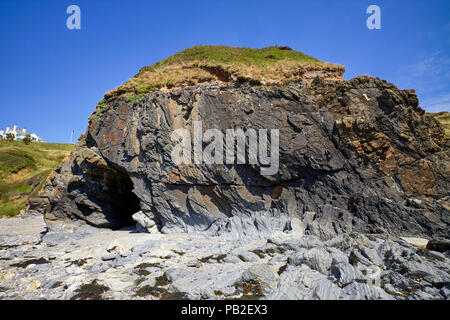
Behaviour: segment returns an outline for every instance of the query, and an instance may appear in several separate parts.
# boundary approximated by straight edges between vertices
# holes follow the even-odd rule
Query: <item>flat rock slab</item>
[[[12,245],[11,241],[17,244],[22,244],[22,242],[27,242],[32,243],[40,241],[41,236],[47,229],[42,215],[32,215],[29,214],[10,218],[0,218],[0,245],[6,245],[9,241]]]
[[[0,299],[182,299],[428,299],[448,299],[450,291],[449,280],[450,262],[448,252],[441,253],[413,246],[402,240],[398,241],[359,234],[343,235],[324,242],[311,235],[300,237],[296,242],[289,232],[272,234],[268,238],[251,241],[239,241],[189,234],[159,234],[137,233],[132,229],[117,230],[80,228],[72,233],[52,231],[41,238],[45,225],[40,216],[28,216],[0,220],[1,241],[0,252]],[[35,239],[29,243],[23,239]],[[51,238],[53,242],[44,241]]]
[[[413,237],[401,237],[401,239],[416,247],[421,248],[426,248],[429,241],[428,239]]]

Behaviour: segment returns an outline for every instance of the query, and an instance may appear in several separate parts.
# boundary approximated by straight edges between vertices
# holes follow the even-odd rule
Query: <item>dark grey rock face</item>
[[[448,201],[450,188],[449,149],[445,147],[444,132],[436,120],[424,116],[413,90],[398,90],[394,85],[372,78],[360,77],[347,81],[314,81],[310,84],[295,83],[284,86],[253,86],[231,83],[198,85],[151,92],[139,103],[128,102],[125,97],[108,95],[103,114],[91,116],[87,133],[81,139],[71,157],[56,170],[38,199],[34,199],[30,209],[44,211],[47,222],[66,220],[82,220],[99,227],[118,227],[130,224],[131,215],[139,211],[151,218],[162,232],[193,232],[258,238],[279,230],[289,229],[291,219],[296,216],[303,222],[306,234],[314,234],[325,240],[342,233],[355,232],[448,237],[449,221]],[[194,121],[202,120],[203,130],[215,128],[224,132],[233,128],[279,130],[279,171],[273,176],[262,176],[259,164],[174,164],[171,155],[174,145],[171,135],[175,129],[185,128],[193,132]],[[374,253],[367,252],[367,260]]]

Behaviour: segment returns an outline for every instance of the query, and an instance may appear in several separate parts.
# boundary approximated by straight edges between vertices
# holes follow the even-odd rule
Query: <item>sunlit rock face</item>
[[[298,81],[283,85],[263,85],[259,83],[232,81],[199,84],[149,92],[139,101],[132,101],[119,94],[107,95],[105,109],[91,116],[86,134],[82,136],[71,156],[57,169],[48,181],[42,194],[33,200],[30,209],[43,212],[49,225],[64,221],[84,221],[95,226],[116,228],[134,223],[130,216],[140,211],[154,221],[160,232],[200,232],[215,235],[258,238],[278,230],[289,230],[293,218],[300,219],[305,234],[313,234],[325,239],[347,232],[384,233],[418,236],[448,236],[450,175],[449,149],[445,146],[444,131],[437,121],[424,115],[413,90],[398,90],[393,84],[369,77],[360,77],[347,81],[317,77],[312,81]],[[225,134],[227,129],[279,130],[279,166],[273,175],[261,174],[265,165],[249,163],[249,145],[247,141],[245,163],[205,164],[177,164],[171,154],[177,143],[171,138],[176,129],[185,129],[195,137],[194,124],[201,121],[203,131],[216,129]],[[211,141],[204,141],[201,147],[204,151]],[[268,152],[273,145],[269,137]]]

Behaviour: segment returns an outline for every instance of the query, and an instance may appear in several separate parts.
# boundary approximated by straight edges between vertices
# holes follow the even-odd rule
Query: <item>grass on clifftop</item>
[[[316,70],[323,70],[342,74],[346,69],[342,66],[323,62],[288,47],[275,46],[258,49],[240,47],[210,46],[195,46],[184,50],[160,62],[141,68],[138,74],[116,89],[109,92],[105,95],[106,100],[112,96],[123,95],[127,97],[129,102],[139,103],[148,92],[165,87],[169,88],[186,85],[192,85],[204,82],[226,82],[230,81],[247,82],[255,84],[280,84],[290,81],[295,81],[302,78],[305,72],[310,72]],[[105,109],[105,100],[102,100],[97,107],[96,114],[100,115]]]
[[[434,117],[441,123],[445,130],[445,135],[446,139],[450,139],[450,113],[448,112],[441,112],[437,113],[426,113],[426,115],[432,116]]]
[[[181,64],[194,61],[200,61],[206,64],[214,65],[219,64],[226,64],[230,65],[237,64],[246,65],[267,66],[275,64],[281,61],[302,62],[300,63],[311,62],[321,62],[312,57],[306,55],[299,51],[295,51],[288,47],[268,47],[260,49],[256,49],[240,47],[212,46],[196,46],[184,50],[164,60],[153,65],[155,67],[177,64]]]
[[[0,140],[0,216],[13,216],[18,214],[21,210],[26,208],[28,197],[37,193],[42,187],[47,177],[73,149],[73,145],[65,144],[41,143],[36,142],[26,145],[21,141],[12,141]]]

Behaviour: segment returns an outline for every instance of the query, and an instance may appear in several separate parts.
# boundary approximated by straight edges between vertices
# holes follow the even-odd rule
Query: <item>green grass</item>
[[[0,215],[12,216],[16,215],[27,206],[28,197],[37,193],[43,186],[47,177],[71,151],[74,145],[64,144],[41,143],[33,142],[27,145],[20,141],[12,141],[0,140]]]
[[[450,113],[448,112],[440,112],[438,113],[426,113],[426,115],[435,117],[443,126],[445,130],[445,137],[448,139],[450,139]]]
[[[207,45],[201,45],[189,48],[179,52],[166,59],[151,66],[142,68],[144,71],[150,69],[169,65],[182,64],[187,62],[198,61],[211,65],[222,64],[231,65],[236,64],[260,66],[261,67],[274,64],[281,61],[303,62],[321,62],[317,59],[286,47],[278,47],[274,46],[258,49],[239,47],[234,47]]]
[[[149,92],[164,88],[168,88],[199,84],[205,82],[226,82],[233,81],[255,85],[263,85],[282,84],[303,79],[305,74],[315,74],[319,71],[324,71],[329,75],[335,74],[338,78],[345,70],[344,66],[322,62],[317,59],[287,47],[272,46],[259,49],[236,47],[202,45],[192,47],[181,51],[160,62],[141,68],[139,73],[117,88],[105,94],[105,98],[99,102],[94,115],[100,116],[108,107],[108,103],[117,96],[123,96],[134,104],[139,104]]]
[[[101,99],[103,100],[100,100],[96,108],[96,113],[97,115],[101,115],[104,111],[104,106],[105,108],[106,103],[105,99]]]
[[[128,96],[127,100],[128,102],[132,102],[135,106],[136,105],[143,101],[145,97],[145,93],[140,93],[136,95],[132,95]]]

